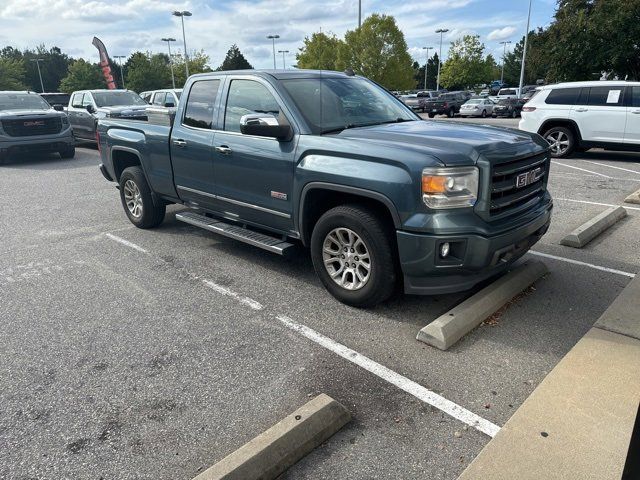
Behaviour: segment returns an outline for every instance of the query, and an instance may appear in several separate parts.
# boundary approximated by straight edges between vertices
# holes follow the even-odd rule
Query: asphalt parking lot
[[[375,375],[337,353],[342,346],[389,369],[394,376],[415,382],[500,428],[545,376],[592,325],[640,268],[640,207],[628,205],[628,217],[580,251],[558,244],[566,233],[640,188],[640,155],[595,151],[553,162],[549,188],[556,201],[551,229],[528,257],[544,261],[551,272],[524,295],[444,353],[414,340],[418,330],[472,293],[427,297],[399,296],[372,310],[357,310],[338,303],[322,287],[304,250],[289,260],[175,221],[175,213],[185,208],[170,206],[164,225],[154,230],[138,230],[129,223],[122,209],[117,190],[100,176],[98,151],[80,147],[74,160],[60,160],[57,156],[19,159],[0,168],[0,317],[3,321],[0,357],[0,478],[190,479],[321,392],[330,395],[351,410],[354,421],[288,471],[283,478],[334,479],[456,478],[491,438],[392,384],[388,376]],[[518,120],[470,119],[475,122],[513,126]]]

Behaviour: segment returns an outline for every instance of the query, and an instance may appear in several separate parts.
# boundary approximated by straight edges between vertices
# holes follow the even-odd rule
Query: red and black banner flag
[[[100,60],[99,64],[102,70],[108,89],[116,89],[116,85],[113,77],[111,72],[110,63],[107,51],[105,46],[101,40],[94,36],[92,43],[99,51]]]

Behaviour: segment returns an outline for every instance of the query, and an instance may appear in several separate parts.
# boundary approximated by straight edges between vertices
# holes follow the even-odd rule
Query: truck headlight
[[[475,205],[478,195],[479,173],[477,167],[456,167],[446,168],[425,168],[422,173],[422,194],[424,203],[430,208],[435,209],[443,209],[467,207],[471,207]]]

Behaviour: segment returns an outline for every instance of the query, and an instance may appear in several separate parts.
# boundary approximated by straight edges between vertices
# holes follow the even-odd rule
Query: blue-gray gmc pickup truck
[[[343,303],[364,308],[388,299],[400,283],[408,294],[435,294],[465,290],[507,268],[543,236],[551,223],[552,200],[546,188],[550,163],[547,143],[537,135],[509,129],[423,120],[376,83],[347,73],[296,70],[292,71],[237,71],[200,74],[189,77],[172,126],[134,121],[108,119],[98,121],[98,141],[102,158],[101,170],[106,179],[118,183],[123,208],[131,222],[142,229],[158,226],[164,219],[166,205],[177,203],[189,208],[176,214],[178,220],[284,255],[298,242],[308,247],[317,274],[328,291]]]

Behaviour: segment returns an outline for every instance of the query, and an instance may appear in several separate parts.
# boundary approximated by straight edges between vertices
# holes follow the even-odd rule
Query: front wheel
[[[516,119],[518,115],[516,110],[514,109],[511,114],[511,118]]]
[[[163,222],[166,211],[166,204],[161,202],[155,203],[149,186],[141,168],[137,166],[133,166],[125,169],[120,176],[120,195],[122,204],[129,219],[136,227],[144,229],[156,227]]]
[[[336,207],[323,214],[314,227],[311,239],[311,255],[315,271],[325,287],[335,298],[344,303],[356,307],[370,307],[387,299],[393,294],[396,284],[396,275],[395,248],[391,231],[375,212],[363,206],[357,205],[346,205]]]
[[[451,110],[448,110],[447,114],[448,118],[453,118],[455,115],[455,113],[453,109],[449,109]]]
[[[481,116],[482,118],[486,118],[487,117],[487,113],[486,110],[483,110]]]
[[[551,156],[554,158],[563,158],[569,156],[573,151],[575,147],[575,137],[572,131],[565,127],[552,127],[543,134],[543,136],[549,143],[551,147]]]
[[[433,113],[429,113],[428,116],[430,118],[434,118],[435,115]]]
[[[60,155],[62,159],[70,159],[74,158],[75,154],[75,145],[73,145],[59,152]]]

